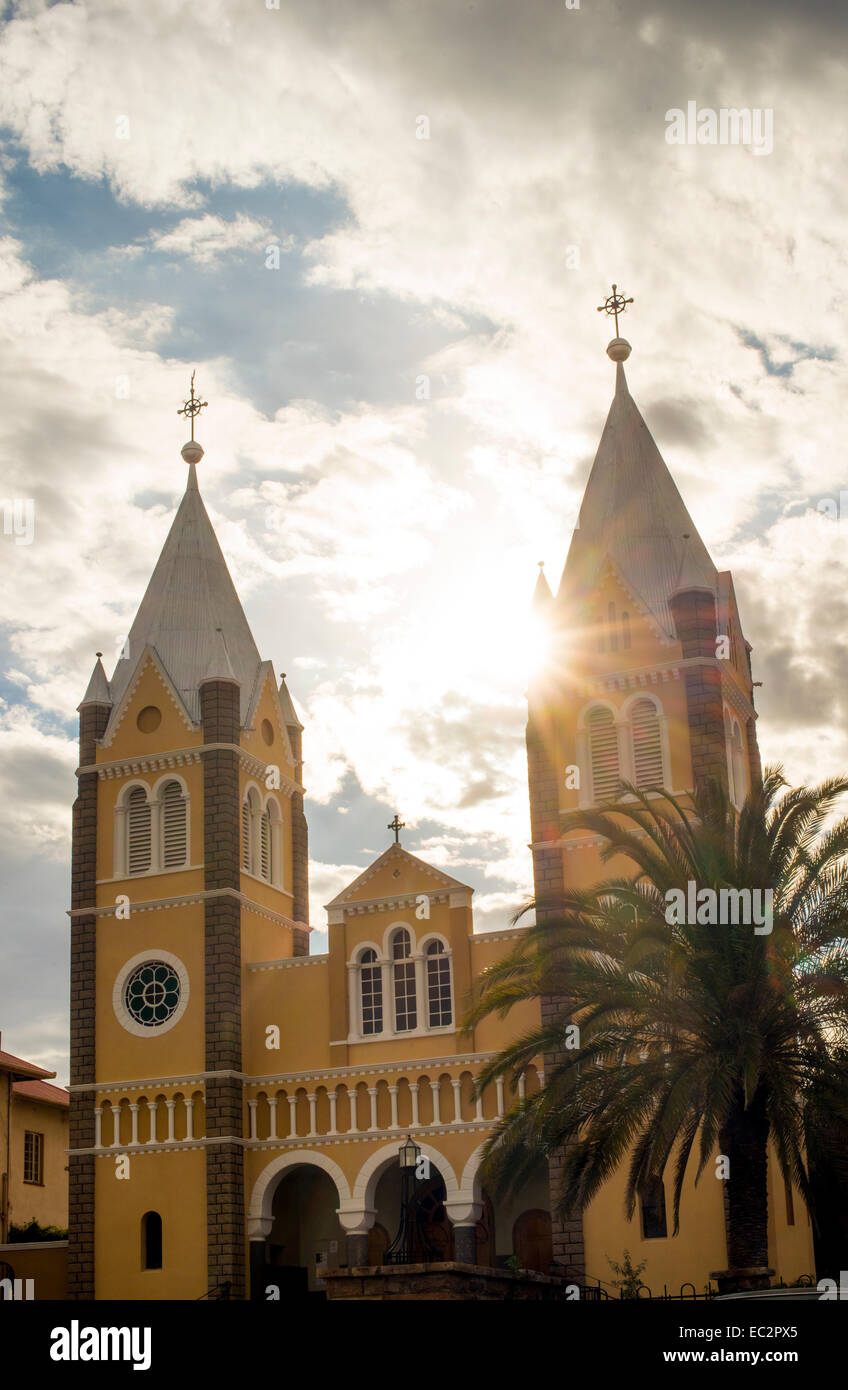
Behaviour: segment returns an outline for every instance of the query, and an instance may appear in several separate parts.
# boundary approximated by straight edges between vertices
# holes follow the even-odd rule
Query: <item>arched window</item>
[[[162,849],[161,863],[164,869],[182,867],[186,864],[187,848],[187,802],[184,798],[181,785],[176,781],[169,781],[160,794],[161,805]]]
[[[147,1270],[162,1269],[162,1219],[160,1213],[150,1210],[141,1217],[142,1268]]]
[[[608,618],[609,632],[610,650],[614,652],[618,650],[618,636],[616,626],[616,619],[615,604],[611,601],[608,605]]]
[[[590,772],[592,788],[592,799],[595,803],[618,796],[621,779],[619,761],[618,731],[611,711],[604,707],[597,707],[590,712],[586,722],[588,731]]]
[[[383,1005],[382,972],[376,952],[371,948],[366,948],[359,957],[360,979],[360,996],[363,1036],[383,1033]]]
[[[283,882],[282,859],[283,842],[282,837],[282,817],[279,805],[274,797],[269,797],[266,809],[268,817],[269,849],[269,880],[273,886],[281,887]]]
[[[730,767],[730,791],[731,799],[735,807],[740,811],[744,804],[748,790],[748,784],[745,763],[745,754],[740,726],[737,720],[733,719],[731,724],[730,733],[729,761]]]
[[[664,1184],[661,1178],[657,1177],[645,1182],[639,1192],[643,1239],[662,1238],[667,1237],[667,1226]]]
[[[130,875],[148,872],[151,868],[152,843],[151,828],[151,807],[145,790],[141,787],[133,787],[127,798],[127,871]]]
[[[250,787],[242,804],[241,835],[241,860],[243,870],[259,877],[268,877],[262,871],[262,815],[259,795],[255,787]]]
[[[513,1250],[523,1268],[535,1270],[545,1274],[549,1274],[553,1258],[552,1241],[552,1226],[550,1213],[540,1209],[532,1209],[521,1214],[514,1224],[513,1231]]]
[[[631,709],[630,718],[633,748],[634,785],[641,789],[664,785],[665,780],[661,728],[659,714],[656,706],[652,700],[646,698],[635,701]]]
[[[395,1028],[397,1032],[415,1030],[417,1023],[415,964],[411,957],[411,945],[409,933],[405,928],[400,928],[392,935],[392,949],[394,986]]]
[[[433,940],[426,946],[426,958],[429,1027],[433,1028],[451,1025],[452,1020],[450,960],[445,951],[443,943],[439,940]]]

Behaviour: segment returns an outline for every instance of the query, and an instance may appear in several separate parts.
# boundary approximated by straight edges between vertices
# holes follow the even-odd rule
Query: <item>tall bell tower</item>
[[[643,789],[659,787],[684,796],[709,778],[723,784],[737,808],[761,776],[749,644],[745,641],[730,573],[717,571],[628,387],[624,368],[632,347],[618,332],[618,319],[630,302],[616,288],[600,308],[615,318],[616,335],[605,350],[615,366],[615,390],[556,595],[540,572],[533,606],[551,636],[550,658],[530,684],[526,733],[535,893],[538,915],[555,914],[565,889],[589,887],[611,873],[600,860],[601,842],[591,834],[561,831],[563,816],[577,808],[591,807],[617,794],[621,780]],[[554,1229],[554,1258],[578,1271],[582,1268],[582,1224],[579,1218]],[[542,1010],[550,1015],[557,1005],[551,1001]]]
[[[194,381],[184,409],[193,433],[181,454],[188,467],[187,487],[111,679],[98,658],[80,710],[79,790],[74,812],[71,925],[71,1026],[70,1291],[73,1298],[190,1298],[245,1295],[244,1118],[242,1047],[244,970],[252,963],[308,953],[307,838],[303,801],[300,725],[284,681],[278,685],[271,663],[261,659],[197,486],[203,449],[194,439],[194,420],[205,403],[194,396]]]

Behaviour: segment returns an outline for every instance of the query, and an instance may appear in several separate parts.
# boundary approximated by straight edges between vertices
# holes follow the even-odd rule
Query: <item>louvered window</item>
[[[139,874],[149,871],[151,867],[151,808],[143,787],[132,788],[127,800],[127,854],[129,874]]]
[[[617,796],[620,789],[620,778],[618,732],[611,712],[604,708],[595,708],[588,717],[589,744],[593,801],[598,802]]]
[[[250,827],[251,817],[249,804],[246,799],[242,804],[241,813],[241,867],[246,872],[250,872],[251,865],[250,858]]]
[[[632,708],[631,721],[633,744],[634,778],[635,785],[641,789],[664,785],[664,770],[660,721],[656,707],[651,700],[643,699],[635,702]]]
[[[170,781],[161,792],[162,812],[163,866],[165,869],[185,866],[187,853],[187,803],[183,798],[181,786],[177,781]]]
[[[261,814],[260,825],[260,874],[263,879],[270,882],[271,828],[270,815],[267,809]]]

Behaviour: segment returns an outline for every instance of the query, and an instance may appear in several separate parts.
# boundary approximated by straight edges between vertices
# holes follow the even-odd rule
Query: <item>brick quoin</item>
[[[205,901],[205,1067],[208,1072],[242,1071],[241,1014],[241,909],[236,896],[221,896]],[[210,1290],[227,1283],[231,1299],[245,1298],[244,1197],[243,1155],[240,1144],[224,1143],[206,1148],[207,1204],[207,1277]],[[240,820],[238,754],[234,748],[204,752],[204,828],[205,890],[240,889]],[[200,683],[201,714],[205,744],[238,744],[240,729],[238,682],[216,679]],[[242,1083],[235,1077],[221,1076],[206,1081],[206,1124],[208,1138],[242,1136]]]
[[[96,919],[93,913],[70,917],[70,1084],[93,1086],[95,1078]],[[95,1225],[94,1202],[94,1155],[69,1153],[69,1208],[68,1299],[75,1301],[94,1299],[94,1247]],[[96,772],[78,773],[78,793],[73,809],[71,909],[93,908],[96,903],[96,850],[98,778]],[[79,767],[90,767],[95,763],[97,740],[103,737],[111,709],[107,705],[91,703],[80,707],[79,736]],[[70,1151],[94,1147],[94,1117],[90,1091],[71,1092],[69,1109],[69,1147]]]
[[[540,713],[530,710],[526,733],[535,901],[537,919],[541,921],[556,915],[561,909],[564,893],[563,853],[558,844],[560,836],[558,775],[555,761],[557,744],[555,720],[549,711]],[[560,1273],[579,1280],[585,1276],[585,1246],[582,1213],[564,1219],[557,1214],[560,1191],[561,1155],[553,1155],[547,1164],[551,1209],[553,1263]],[[547,1026],[565,1005],[562,999],[545,997],[540,1000],[542,1024]],[[560,1054],[544,1054],[544,1068],[548,1075],[560,1059]]]

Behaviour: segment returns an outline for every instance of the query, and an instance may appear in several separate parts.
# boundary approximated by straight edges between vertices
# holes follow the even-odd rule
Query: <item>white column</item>
[[[330,1111],[330,1121],[328,1134],[333,1135],[337,1134],[337,1094],[334,1089],[332,1092],[328,1092],[328,1096]]]
[[[249,1138],[254,1140],[258,1137],[257,1124],[257,1117],[258,1099],[248,1099],[247,1103],[249,1111]]]
[[[120,1107],[115,1105],[110,1106],[113,1117],[113,1132],[112,1147],[118,1146],[120,1143]]]
[[[297,1099],[296,1095],[291,1095],[287,1097],[290,1114],[290,1137],[295,1136],[297,1132],[296,1127],[296,1109]]]
[[[193,1128],[193,1098],[189,1096],[185,1097],[186,1119],[186,1141],[190,1141],[194,1139]]]
[[[544,1088],[545,1082],[545,1073],[543,1070],[537,1072],[538,1076],[540,1089]]]
[[[525,1073],[521,1072],[518,1078],[518,1083],[517,1087],[519,1099],[524,1099],[526,1094],[526,1080]]]
[[[497,1101],[497,1118],[502,1118],[504,1113],[504,1077],[499,1075],[496,1079]]]
[[[149,1137],[147,1142],[152,1144],[157,1142],[156,1130],[157,1124],[157,1106],[155,1101],[149,1101],[147,1105],[149,1113]]]
[[[369,1087],[368,1092],[370,1099],[370,1120],[369,1131],[377,1130],[377,1087]]]
[[[410,1089],[412,1100],[412,1119],[411,1123],[413,1127],[419,1126],[419,1086],[417,1082],[410,1084]]]
[[[429,1082],[433,1101],[433,1124],[441,1123],[440,1108],[440,1089],[439,1080]]]
[[[394,1129],[398,1129],[398,1106],[397,1102],[398,1090],[398,1085],[389,1085],[389,1090],[391,1105],[391,1119],[390,1128]]]
[[[482,1094],[478,1094],[476,1098],[476,1112],[475,1116],[476,1120],[481,1121],[484,1119],[483,1110]]]
[[[131,1132],[130,1145],[138,1145],[138,1119],[139,1107],[138,1103],[130,1103],[131,1123]]]
[[[452,1079],[451,1083],[453,1090],[454,1122],[461,1122],[461,1097],[460,1093],[461,1079]]]
[[[350,1110],[350,1133],[358,1133],[357,1092],[355,1087],[353,1088],[347,1088]]]
[[[96,1106],[94,1110],[95,1128],[95,1147],[101,1147],[102,1143],[102,1110],[101,1106]]]
[[[278,1099],[276,1095],[268,1098],[270,1114],[270,1121],[269,1138],[273,1139],[277,1139],[277,1109]]]
[[[317,1134],[316,1121],[317,1094],[311,1092],[308,1096],[309,1112],[309,1136],[312,1137]]]
[[[167,1119],[168,1127],[168,1132],[167,1141],[172,1143],[175,1142],[175,1109],[176,1101],[173,1099],[169,1099],[165,1102],[168,1115]]]

